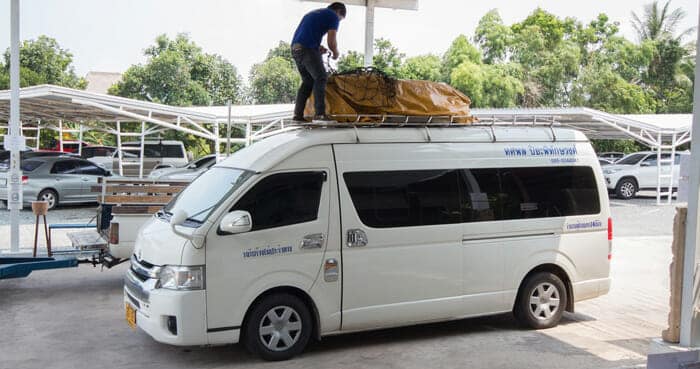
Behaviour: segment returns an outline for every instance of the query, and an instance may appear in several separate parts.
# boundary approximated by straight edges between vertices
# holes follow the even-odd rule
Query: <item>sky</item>
[[[88,71],[123,72],[132,64],[146,62],[142,51],[152,44],[157,35],[164,33],[172,36],[184,31],[207,52],[221,55],[235,65],[245,78],[251,66],[265,58],[267,51],[281,40],[289,42],[300,19],[307,11],[325,5],[301,0],[35,0],[20,0],[20,39],[32,39],[42,34],[55,38],[61,46],[73,53],[76,72],[83,77]],[[605,12],[612,20],[620,22],[621,33],[628,38],[637,41],[630,20],[631,11],[642,14],[642,6],[651,0],[496,0],[482,1],[450,0],[419,0],[419,11],[380,9],[375,10],[375,37],[387,38],[404,53],[409,56],[431,53],[441,55],[457,35],[464,34],[471,37],[480,18],[491,9],[498,9],[505,23],[510,24],[522,20],[538,6],[560,17],[572,16],[586,23]],[[348,50],[364,50],[364,7],[349,6],[347,19],[341,22],[338,38],[341,53]],[[10,0],[0,0],[0,50],[4,51],[10,44]],[[684,9],[688,15],[681,26],[682,30],[697,25],[698,13],[698,0],[672,0],[671,7]]]

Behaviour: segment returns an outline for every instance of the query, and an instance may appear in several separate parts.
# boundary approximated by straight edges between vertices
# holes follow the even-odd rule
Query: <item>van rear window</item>
[[[343,175],[352,199],[353,204],[362,222],[367,226],[381,228],[492,221],[594,214],[600,213],[600,201],[593,170],[589,167],[572,166],[565,167],[495,168],[371,172],[350,172]]]

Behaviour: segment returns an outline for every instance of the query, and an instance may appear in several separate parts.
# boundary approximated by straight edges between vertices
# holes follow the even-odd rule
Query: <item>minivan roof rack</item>
[[[562,125],[554,119],[538,121],[536,116],[531,122],[504,122],[495,118],[480,117],[478,121],[468,123],[464,122],[474,118],[470,115],[433,115],[427,116],[397,115],[365,114],[339,114],[327,116],[338,121],[331,121],[322,123],[316,122],[300,122],[292,120],[282,120],[283,127],[322,128],[354,128],[357,142],[360,143],[358,128],[380,128],[401,127],[422,128],[426,129],[426,136],[428,143],[432,140],[429,129],[433,128],[456,127],[489,127],[493,142],[497,142],[494,126],[543,127],[551,128],[552,142],[557,140],[554,127]]]

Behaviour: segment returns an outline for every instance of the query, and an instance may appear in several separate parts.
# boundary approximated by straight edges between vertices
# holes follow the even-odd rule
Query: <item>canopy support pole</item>
[[[226,133],[227,137],[226,148],[226,157],[230,156],[231,144],[231,122],[232,118],[231,113],[231,100],[228,100],[227,103],[228,112],[227,125],[227,129]]]
[[[11,92],[9,136],[15,139],[19,139],[20,133],[20,108],[19,51],[19,0],[11,0],[11,17],[10,78]],[[20,166],[20,148],[12,144],[11,151],[9,186],[8,207],[10,210],[10,243],[12,253],[19,253],[19,213],[22,206],[22,188]]]
[[[364,63],[364,67],[369,67],[373,65],[374,22],[375,0],[366,0],[365,29],[365,40]]]
[[[695,308],[697,297],[697,283],[695,277],[697,263],[699,239],[700,233],[698,229],[698,208],[700,204],[700,149],[700,108],[700,64],[697,63],[698,59],[696,54],[693,114],[692,132],[696,133],[692,135],[691,147],[695,148],[691,152],[688,193],[688,205],[682,281],[681,296],[680,345],[686,347],[700,346],[700,319],[695,312]],[[696,41],[696,47],[700,47],[700,36]],[[697,18],[700,26],[700,11]]]

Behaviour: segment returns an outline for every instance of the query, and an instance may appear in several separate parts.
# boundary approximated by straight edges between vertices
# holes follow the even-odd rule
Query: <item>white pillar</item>
[[[693,114],[691,150],[691,161],[688,192],[688,207],[684,256],[681,304],[680,337],[680,345],[687,347],[692,347],[700,345],[700,318],[695,316],[696,289],[695,276],[698,255],[697,250],[700,244],[698,226],[698,210],[700,194],[700,65],[696,54]],[[700,36],[696,41],[696,47],[700,49]],[[697,19],[700,25],[700,12]]]
[[[81,156],[82,156],[82,150],[83,132],[83,128],[82,121],[79,127],[78,151],[78,155]]]
[[[143,166],[145,151],[145,122],[141,121],[141,137],[140,148],[139,169],[139,179],[143,179]],[[149,119],[151,114],[149,111]]]
[[[63,152],[64,149],[63,144],[63,122],[60,118],[59,121],[59,151]]]
[[[228,111],[227,128],[226,133],[227,137],[226,144],[226,157],[230,156],[231,144],[231,100],[230,100],[228,101],[227,102]]]
[[[220,136],[219,129],[219,123],[217,120],[214,124],[213,131],[215,138],[215,148],[214,152],[215,156],[215,161],[217,162],[219,161],[220,153],[220,139],[219,134]]]
[[[20,136],[20,106],[19,54],[19,0],[11,0],[11,40],[10,74],[11,96],[10,113],[9,136]],[[10,212],[10,240],[11,252],[15,253],[19,252],[19,213],[22,206],[21,201],[22,188],[20,166],[19,147],[12,146],[11,151],[8,205]],[[18,203],[12,199],[19,200]]]
[[[121,140],[121,122],[117,120],[116,124],[117,128],[117,134],[116,138],[117,144],[117,152],[118,164],[119,174],[120,176],[124,176],[123,167],[122,163],[123,155]],[[112,168],[111,168],[113,171],[113,165],[114,161],[112,159]]]
[[[368,67],[373,65],[374,29],[374,18],[375,0],[367,0],[366,8],[365,23],[365,41],[364,62],[364,66]]]

